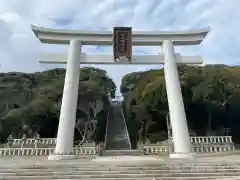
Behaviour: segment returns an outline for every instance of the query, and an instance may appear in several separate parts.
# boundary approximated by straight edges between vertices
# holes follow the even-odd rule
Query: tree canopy
[[[30,137],[32,132],[36,132],[40,133],[42,137],[56,137],[62,97],[65,73],[65,69],[53,69],[46,71],[29,74],[23,73],[0,73],[0,80],[1,87],[0,92],[0,103],[1,127],[2,140],[6,139],[7,135],[11,132],[16,137],[20,138],[27,129]],[[94,122],[98,124],[97,129],[100,134],[98,138],[102,139],[104,135],[106,116],[106,110],[109,105],[109,96],[115,97],[115,93],[116,87],[112,79],[108,77],[106,71],[95,68],[82,68],[80,74],[77,116],[77,121],[87,122],[93,118],[99,120]],[[76,138],[82,138],[76,130]],[[81,122],[77,122],[78,125]]]
[[[222,135],[227,134],[232,135],[235,142],[240,143],[239,133],[240,129],[240,67],[236,66],[212,65],[208,65],[203,67],[179,66],[179,73],[183,97],[189,128],[192,135]],[[8,134],[12,133],[14,137],[20,138],[24,132],[31,136],[33,132],[38,132],[43,137],[56,137],[61,104],[65,72],[63,69],[53,69],[48,71],[33,73],[20,73],[16,72],[8,73],[0,73],[0,109],[1,123],[0,129],[2,141],[6,140]],[[132,144],[132,148],[136,146],[138,140],[150,140],[154,142],[159,141],[166,140],[167,134],[168,104],[164,75],[164,69],[159,69],[142,72],[136,72],[128,74],[123,77],[120,89],[124,97],[123,108]],[[80,73],[78,102],[75,135],[75,140],[80,144],[84,141],[104,141],[104,138],[107,116],[110,106],[109,97],[114,98],[115,96],[116,87],[112,79],[107,75],[106,71],[95,68],[82,68]]]
[[[240,114],[238,109],[240,108],[240,67],[233,67],[221,65],[208,65],[203,67],[179,66],[179,73],[182,91],[190,133],[197,135],[222,135],[228,130],[230,131],[229,135],[233,135],[235,141],[240,142],[238,135],[240,128]],[[134,128],[144,126],[140,134],[151,141],[159,141],[167,138],[167,127],[166,118],[168,114],[168,104],[164,76],[164,69],[160,69],[156,70],[153,70],[128,74],[122,78],[121,91],[124,97],[124,111],[128,121],[130,134],[134,143],[139,137],[139,129]]]

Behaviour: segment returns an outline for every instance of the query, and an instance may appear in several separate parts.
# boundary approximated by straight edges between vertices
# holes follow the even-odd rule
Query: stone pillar
[[[81,42],[78,40],[70,40],[68,59],[66,67],[66,71],[64,87],[62,101],[58,131],[57,137],[56,148],[54,154],[50,155],[48,158],[49,160],[53,160],[72,159],[76,157],[72,154],[73,152],[73,144],[75,124],[78,95],[79,82],[80,70],[80,62],[81,46]]]
[[[174,153],[170,154],[170,158],[194,158],[193,153],[191,153],[191,145],[189,135],[185,112],[183,101],[180,84],[177,65],[174,50],[173,44],[171,40],[165,40],[163,43],[163,53],[165,54],[164,67],[164,71],[167,94],[169,110],[171,126],[172,128],[172,136],[174,144]]]

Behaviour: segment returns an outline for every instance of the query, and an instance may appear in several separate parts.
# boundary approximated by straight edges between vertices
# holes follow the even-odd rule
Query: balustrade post
[[[11,149],[14,141],[12,135],[13,134],[9,134],[8,139],[7,137],[7,141],[9,149]]]
[[[98,148],[99,147],[98,151],[98,155],[101,156],[103,155],[104,147],[104,143],[103,142],[99,143],[99,144]]]
[[[27,138],[26,134],[23,134],[21,141],[21,148],[23,148],[23,147],[26,143]]]
[[[38,146],[40,143],[41,139],[39,134],[37,134],[34,142],[34,147],[35,149],[39,147]]]
[[[213,137],[213,143],[216,143],[217,142],[216,137]]]
[[[214,141],[214,137],[209,137],[210,144],[211,143],[215,142]]]
[[[208,144],[209,142],[209,138],[208,137],[204,137],[204,141]]]
[[[224,143],[225,142],[223,137],[221,135],[220,139],[221,143]]]
[[[228,135],[227,138],[226,138],[228,143],[231,143],[230,137]]]

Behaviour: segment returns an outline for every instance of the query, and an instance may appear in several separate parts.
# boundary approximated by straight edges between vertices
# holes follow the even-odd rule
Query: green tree
[[[65,72],[63,69],[55,69],[51,70],[29,74],[19,73],[14,73],[0,74],[0,81],[3,88],[0,91],[0,99],[1,97],[0,106],[2,109],[1,113],[2,127],[1,132],[6,139],[8,133],[13,133],[15,137],[20,137],[23,131],[30,130],[40,132],[41,137],[52,137],[56,136],[57,128],[61,105]],[[92,123],[94,120],[93,128],[94,134],[97,128],[98,132],[100,138],[104,137],[105,130],[102,125],[105,123],[107,114],[103,112],[109,105],[109,101],[108,103],[109,96],[114,97],[116,88],[114,83],[104,70],[92,68],[82,68],[80,74],[79,92],[78,97],[77,120],[81,119],[85,121],[89,120],[89,114]],[[97,127],[99,118],[101,121],[101,130]],[[81,138],[78,134],[76,129],[76,138]],[[86,107],[88,110],[84,111]]]
[[[231,128],[232,134],[234,135],[240,130],[239,125],[239,112],[235,109],[239,108],[240,98],[239,88],[240,76],[240,67],[234,67],[219,65],[207,65],[209,66],[199,67],[179,66],[179,72],[182,91],[187,118],[191,134],[204,135],[208,134],[213,131],[217,131],[226,128]],[[147,124],[146,121],[153,125],[149,127],[150,139],[154,142],[156,137],[157,137],[159,141],[163,136],[166,137],[166,117],[168,113],[168,107],[164,76],[164,69],[153,70],[128,74],[122,79],[121,90],[124,96],[124,104],[123,102],[125,116],[127,117],[128,124],[132,124],[134,121],[138,128],[129,128],[132,134],[136,133],[142,128],[139,124]],[[156,134],[159,134],[158,138]]]

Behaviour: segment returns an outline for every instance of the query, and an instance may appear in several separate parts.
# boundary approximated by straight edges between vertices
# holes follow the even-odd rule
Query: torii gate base
[[[66,59],[55,60],[53,59],[60,56],[54,55],[50,55],[51,60],[43,60],[42,63],[67,63],[65,81],[60,116],[55,153],[49,156],[48,160],[53,160],[72,159],[77,157],[73,155],[73,142],[77,103],[80,70],[79,65],[82,64],[116,64],[120,63],[125,64],[159,64],[164,63],[164,69],[168,101],[173,140],[174,144],[174,153],[170,154],[170,158],[190,159],[194,158],[194,154],[192,153],[188,129],[182,96],[177,67],[177,63],[194,64],[201,64],[203,60],[199,57],[183,57],[175,54],[174,49],[174,45],[191,45],[200,44],[209,31],[208,29],[204,30],[184,32],[139,32],[133,33],[132,40],[133,45],[162,45],[164,55],[144,56],[132,57],[132,61],[120,61],[115,63],[112,56],[88,56],[81,54],[81,49],[82,45],[112,45],[112,32],[106,32],[57,30],[31,26],[35,34],[43,43],[60,44],[70,44],[67,62]]]

